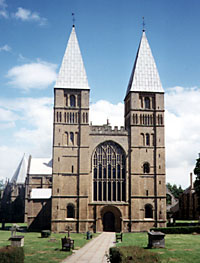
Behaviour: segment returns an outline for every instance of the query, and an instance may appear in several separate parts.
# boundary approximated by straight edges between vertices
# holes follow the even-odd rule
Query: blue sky
[[[69,35],[71,31],[72,21],[71,13],[75,12],[75,20],[76,30],[91,90],[91,120],[98,114],[98,119],[105,123],[106,116],[113,120],[113,124],[123,124],[123,100],[141,36],[142,30],[142,17],[145,16],[146,32],[158,69],[163,86],[166,92],[166,137],[167,159],[167,181],[185,186],[189,183],[189,173],[193,168],[200,146],[198,142],[198,123],[200,75],[200,54],[199,50],[200,42],[200,18],[199,14],[200,6],[199,0],[124,0],[41,0],[0,0],[0,27],[1,33],[0,48],[0,155],[2,162],[0,166],[0,178],[11,177],[24,152],[35,157],[51,157],[52,129],[52,106],[53,88],[58,70],[63,57]],[[110,115],[100,110],[105,103],[110,109]]]

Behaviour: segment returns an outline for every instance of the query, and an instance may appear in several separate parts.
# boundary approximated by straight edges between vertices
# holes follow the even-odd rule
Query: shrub
[[[191,234],[195,232],[198,233],[200,233],[200,226],[195,226],[179,227],[175,227],[177,226],[173,227],[159,228],[151,228],[150,231],[158,231],[162,232],[166,234]]]
[[[161,262],[158,254],[151,252],[150,251],[143,248],[138,247],[134,246],[128,246],[126,247],[110,248],[110,252],[109,250],[110,256],[110,262],[113,263],[132,263],[130,262],[139,263],[159,263]]]
[[[176,227],[191,226],[199,226],[199,223],[197,222],[188,222],[182,223],[177,222],[173,223],[167,223],[167,227]]]
[[[14,247],[8,246],[0,249],[0,263],[23,263],[24,261],[24,251],[22,247]]]

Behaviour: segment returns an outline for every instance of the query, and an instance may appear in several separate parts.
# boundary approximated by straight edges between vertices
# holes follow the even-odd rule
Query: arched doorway
[[[122,215],[120,209],[115,206],[111,205],[106,205],[108,206],[104,206],[101,210],[101,213],[102,227],[100,231],[115,232],[120,232],[121,230],[121,225]]]
[[[115,217],[113,213],[111,212],[106,212],[103,216],[103,231],[111,232],[115,232]]]

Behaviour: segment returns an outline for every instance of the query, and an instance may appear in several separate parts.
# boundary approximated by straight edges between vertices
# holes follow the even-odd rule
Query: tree
[[[3,180],[0,180],[0,198],[1,200],[3,189],[4,189],[4,185]]]
[[[196,161],[196,165],[194,169],[194,174],[196,175],[196,179],[194,183],[195,192],[197,196],[198,200],[198,204],[200,204],[199,199],[200,201],[200,159],[199,157]],[[198,205],[198,211],[200,211],[200,205]]]
[[[183,190],[181,186],[180,187],[180,184],[178,188],[176,184],[171,185],[170,183],[165,184],[167,185],[167,187],[171,192],[176,199],[180,198],[179,197],[183,192]]]

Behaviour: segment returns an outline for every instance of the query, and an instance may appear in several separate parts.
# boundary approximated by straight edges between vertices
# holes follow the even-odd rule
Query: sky
[[[144,17],[146,34],[155,59],[165,93],[166,159],[166,181],[186,188],[189,184],[189,173],[193,171],[200,148],[199,132],[200,128],[200,54],[199,50],[200,42],[200,18],[199,14],[200,6],[199,0],[123,0],[41,0],[0,0],[0,30],[1,34],[0,43],[0,179],[11,178],[24,153],[28,157],[30,153],[34,157],[51,157],[52,151],[53,88],[72,27],[72,13],[75,13],[75,26],[91,91],[90,96],[90,120],[95,124],[105,124],[108,117],[112,125],[123,126],[123,102],[129,79],[142,33],[142,17]]]

